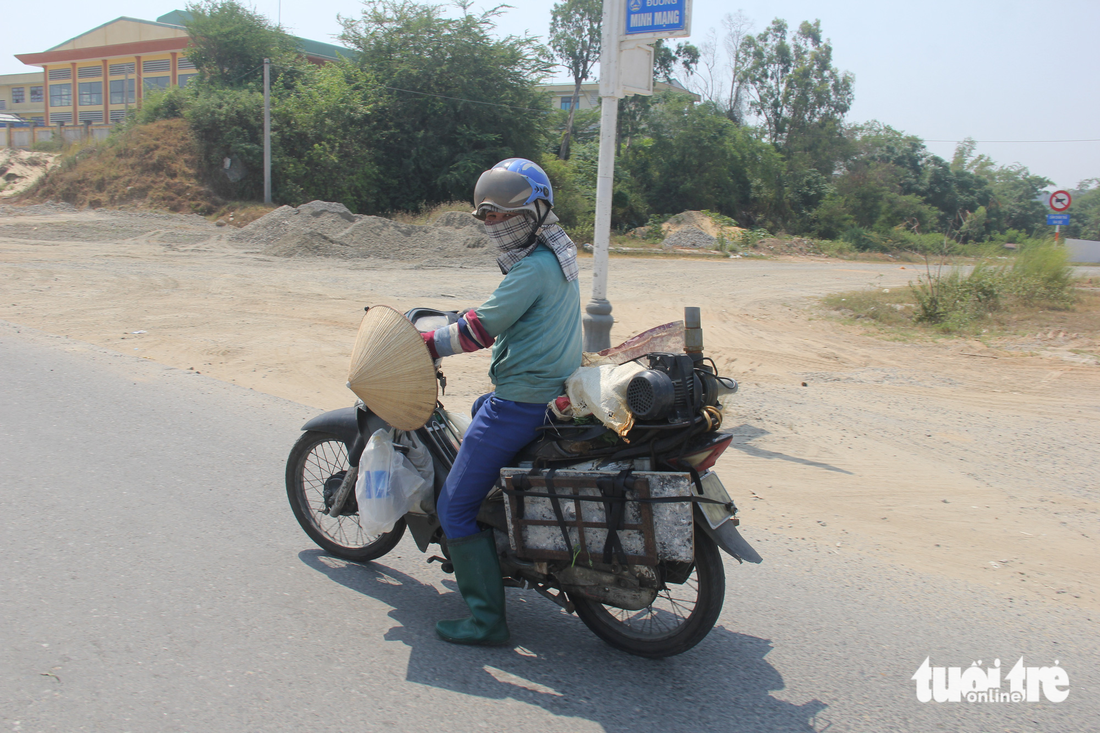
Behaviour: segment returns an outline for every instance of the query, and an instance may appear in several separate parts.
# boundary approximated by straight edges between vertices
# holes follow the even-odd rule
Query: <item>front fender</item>
[[[334,434],[347,446],[350,465],[357,466],[363,449],[369,436],[379,429],[389,428],[388,424],[365,408],[352,406],[331,411],[308,420],[302,427],[303,432],[309,430]]]
[[[725,521],[715,529],[711,528],[697,504],[695,509],[697,516],[696,526],[701,528],[720,548],[740,562],[761,563],[762,558],[741,535],[732,521]]]

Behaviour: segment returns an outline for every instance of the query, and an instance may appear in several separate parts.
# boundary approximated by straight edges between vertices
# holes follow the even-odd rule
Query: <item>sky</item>
[[[693,0],[691,42],[700,43],[711,28],[720,28],[723,15],[740,10],[752,21],[755,33],[764,29],[773,18],[784,18],[794,28],[802,21],[820,19],[823,33],[831,41],[835,67],[855,75],[855,101],[845,120],[856,123],[876,120],[925,140],[930,152],[950,160],[957,142],[968,136],[978,141],[977,150],[1003,165],[1018,163],[1053,181],[1055,188],[1072,188],[1084,179],[1100,177],[1100,84],[1095,49],[1100,30],[1099,0],[1064,0],[1059,3],[1013,0],[925,0],[922,4],[836,0],[827,3],[798,0]],[[43,51],[121,15],[149,20],[186,4],[123,0],[100,4],[62,0],[52,0],[48,16],[34,3],[8,3],[0,29],[0,74],[30,72],[12,54]],[[337,15],[356,17],[363,5],[349,0],[254,0],[253,7],[295,35],[333,43],[340,30]],[[497,19],[500,34],[547,36],[552,4],[549,0],[509,0],[513,7]],[[475,10],[499,4],[474,0]]]

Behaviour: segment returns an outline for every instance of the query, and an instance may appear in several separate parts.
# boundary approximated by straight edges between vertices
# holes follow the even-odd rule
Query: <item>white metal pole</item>
[[[271,156],[270,133],[270,97],[269,82],[270,58],[265,58],[263,62],[264,71],[263,76],[264,94],[263,149],[264,163],[264,204],[272,204],[271,181]]]
[[[587,305],[584,317],[584,351],[596,352],[610,347],[610,331],[615,319],[611,315],[612,307],[607,298],[608,254],[610,238],[611,204],[613,191],[618,98],[619,26],[623,9],[622,0],[604,0],[602,22],[602,41],[600,67],[601,120],[594,231],[593,296]]]

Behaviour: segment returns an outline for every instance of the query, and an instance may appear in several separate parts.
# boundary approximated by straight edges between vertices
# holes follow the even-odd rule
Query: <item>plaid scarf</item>
[[[486,231],[491,239],[496,243],[501,253],[497,259],[501,272],[506,275],[512,267],[533,251],[541,242],[553,251],[567,280],[572,281],[578,279],[579,273],[576,259],[577,251],[575,245],[561,227],[556,224],[545,226],[541,229],[535,241],[525,247],[536,221],[525,213],[500,223],[486,226]]]

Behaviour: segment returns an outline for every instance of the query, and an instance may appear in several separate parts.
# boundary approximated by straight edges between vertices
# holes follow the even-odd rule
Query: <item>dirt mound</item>
[[[443,215],[431,226],[399,223],[385,218],[353,214],[339,203],[315,201],[298,207],[283,206],[244,227],[231,236],[234,241],[261,247],[262,254],[279,257],[334,257],[352,259],[371,258],[418,263],[425,266],[436,264],[452,266],[492,264],[496,255],[479,222],[467,214],[452,212]],[[472,227],[466,219],[478,225]]]
[[[662,231],[666,237],[685,227],[695,228],[715,239],[720,236],[724,236],[728,240],[734,240],[744,229],[736,226],[724,226],[719,224],[709,215],[701,211],[688,210],[674,216],[662,224]]]
[[[56,154],[33,152],[10,148],[0,149],[0,198],[7,198],[12,197],[24,191],[35,183],[52,168],[56,165],[60,156]]]
[[[669,248],[714,249],[717,241],[715,237],[694,226],[683,226],[673,231],[663,242],[661,246]]]
[[[186,122],[181,119],[172,119],[134,127],[101,144],[84,148],[69,156],[46,176],[42,184],[19,199],[27,202],[63,201],[79,207],[101,208],[155,209],[183,213],[213,214],[224,202],[203,184],[197,146]]]

